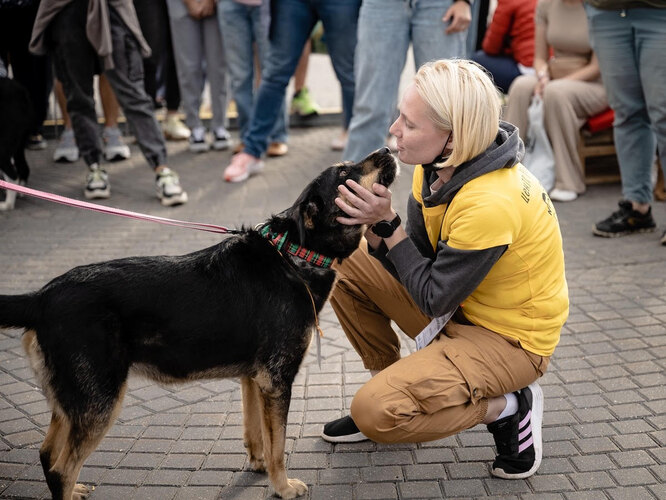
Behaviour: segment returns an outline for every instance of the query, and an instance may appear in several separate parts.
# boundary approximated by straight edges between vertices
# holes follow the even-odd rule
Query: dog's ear
[[[296,211],[296,221],[299,234],[300,246],[305,245],[306,231],[311,230],[315,228],[315,218],[319,211],[319,207],[316,202],[311,199],[300,204],[298,211]]]

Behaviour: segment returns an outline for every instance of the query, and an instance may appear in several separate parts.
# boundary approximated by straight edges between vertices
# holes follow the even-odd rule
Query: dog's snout
[[[386,146],[385,146],[378,150],[379,155],[380,154],[390,154],[391,152],[390,148]]]

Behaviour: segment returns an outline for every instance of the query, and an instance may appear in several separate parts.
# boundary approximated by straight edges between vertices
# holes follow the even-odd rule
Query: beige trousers
[[[418,308],[402,285],[389,274],[377,260],[368,255],[364,239],[360,248],[337,268],[339,278],[331,298],[331,303],[347,336],[369,370],[382,370],[358,391],[352,402],[351,413],[355,423],[366,436],[377,442],[418,442],[434,440],[458,433],[481,422],[485,417],[489,399],[526,387],[545,372],[550,359],[523,350],[517,342],[481,327],[450,322],[439,336],[427,347],[400,360],[399,338],[391,325],[391,319],[412,339],[431,321]]]
[[[555,160],[555,188],[573,191],[579,194],[584,193],[586,189],[582,166],[578,155],[577,146],[579,131],[588,118],[606,109],[609,105],[602,82],[590,82],[562,79],[556,79],[549,82],[546,86],[543,94],[544,108],[544,125],[552,146]],[[515,79],[509,90],[507,108],[503,119],[518,127],[521,138],[525,141],[528,124],[527,112],[537,81],[536,75],[524,75]]]

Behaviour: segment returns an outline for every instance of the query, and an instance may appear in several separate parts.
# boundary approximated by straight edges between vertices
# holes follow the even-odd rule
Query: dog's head
[[[395,179],[398,173],[398,164],[388,148],[383,148],[372,153],[359,163],[345,162],[330,167],[325,170],[306,187],[293,205],[270,221],[272,231],[283,233],[288,232],[290,240],[310,250],[338,259],[348,257],[359,245],[364,229],[362,225],[351,226],[340,224],[335,218],[346,215],[333,201],[339,196],[338,187],[350,178],[368,189],[376,182],[388,187]]]

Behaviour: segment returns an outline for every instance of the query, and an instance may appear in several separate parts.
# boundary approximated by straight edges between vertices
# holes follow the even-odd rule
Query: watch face
[[[386,221],[380,221],[372,226],[372,231],[377,235],[383,238],[389,237],[394,233],[394,229],[391,223]]]

